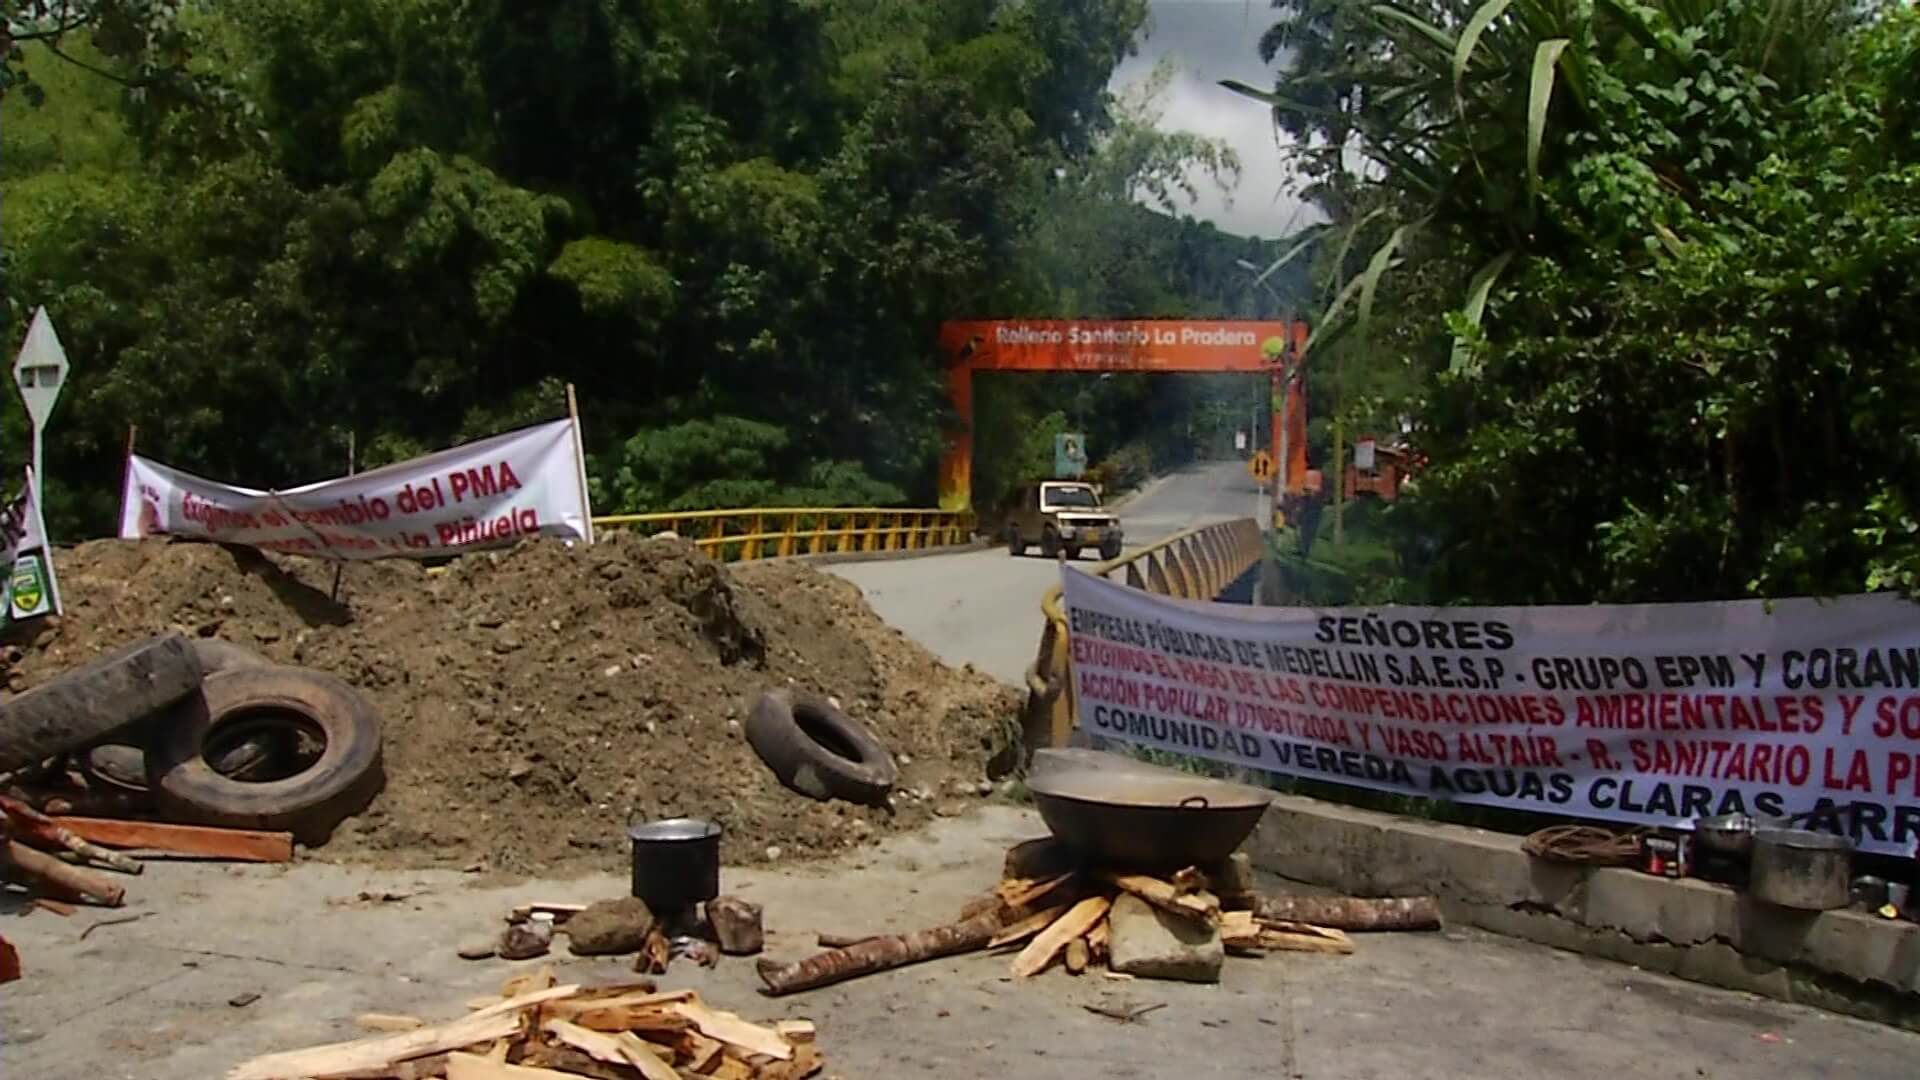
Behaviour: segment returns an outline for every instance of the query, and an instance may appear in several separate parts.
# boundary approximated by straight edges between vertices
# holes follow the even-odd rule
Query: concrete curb
[[[1801,913],[1772,908],[1724,887],[1692,879],[1669,880],[1621,868],[1585,868],[1536,860],[1523,852],[1517,836],[1378,813],[1297,796],[1277,795],[1246,848],[1259,868],[1296,880],[1364,896],[1437,895],[1449,920],[1698,982],[1804,1004],[1920,1032],[1920,925],[1848,911]]]

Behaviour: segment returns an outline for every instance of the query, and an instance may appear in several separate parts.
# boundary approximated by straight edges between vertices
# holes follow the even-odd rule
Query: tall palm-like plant
[[[1385,188],[1407,213],[1353,279],[1337,283],[1316,336],[1316,345],[1369,322],[1379,280],[1419,231],[1430,230],[1478,266],[1460,298],[1465,330],[1477,325],[1498,276],[1518,257],[1579,257],[1582,251],[1638,245],[1650,238],[1676,245],[1704,183],[1732,175],[1766,155],[1762,122],[1771,108],[1822,85],[1846,30],[1864,11],[1852,0],[1278,0],[1281,17],[1261,40],[1262,55],[1290,65],[1271,91],[1227,80],[1223,86],[1270,105],[1277,128],[1293,137],[1308,188],[1345,228],[1346,242],[1381,216],[1345,217],[1361,186]]]

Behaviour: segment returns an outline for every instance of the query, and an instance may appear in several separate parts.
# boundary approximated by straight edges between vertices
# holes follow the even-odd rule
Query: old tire
[[[148,779],[158,809],[172,820],[209,825],[287,831],[308,847],[323,845],[341,821],[365,808],[383,785],[380,720],[368,702],[344,681],[324,673],[295,667],[242,667],[208,676],[199,694],[185,701],[163,730],[156,731],[147,753]],[[221,729],[238,726],[294,727],[323,742],[317,757],[302,770],[277,779],[250,781],[225,777],[208,762],[205,752],[217,742]]]
[[[789,789],[819,800],[838,799],[870,805],[882,804],[898,778],[897,766],[888,750],[862,725],[822,698],[776,690],[765,693],[750,714],[745,728],[748,741],[768,769]]]
[[[1122,543],[1117,541],[1103,541],[1099,549],[1099,553],[1103,561],[1112,561],[1119,558],[1123,551]]]
[[[1017,526],[1009,526],[1007,533],[1007,543],[1009,554],[1013,557],[1018,558],[1024,556],[1027,546],[1021,538]]]
[[[1059,556],[1061,551],[1061,542],[1058,534],[1049,528],[1043,531],[1040,546],[1041,553],[1044,558],[1055,561]]]
[[[143,745],[148,741],[142,731],[130,731],[87,748],[74,756],[74,765],[91,786],[117,789],[143,795],[149,794]],[[243,668],[273,666],[272,660],[245,648],[219,639],[191,639],[190,645],[204,675]],[[249,740],[253,744],[234,747],[222,758],[215,761],[216,770],[227,776],[245,775],[249,765],[266,757],[271,749],[266,736],[256,736]],[[164,714],[161,723],[171,719],[171,714]]]
[[[203,672],[188,638],[175,633],[134,643],[64,673],[0,705],[0,772],[12,771],[100,742],[117,731],[159,713],[190,695],[201,684]]]

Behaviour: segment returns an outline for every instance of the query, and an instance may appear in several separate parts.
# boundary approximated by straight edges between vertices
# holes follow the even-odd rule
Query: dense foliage
[[[1920,71],[1920,17],[1907,5],[1664,0],[1435,0],[1387,5],[1344,0],[1286,0],[1265,45],[1296,65],[1269,95],[1278,125],[1299,141],[1300,163],[1356,255],[1331,268],[1332,301],[1320,337],[1389,364],[1411,360],[1420,382],[1395,404],[1416,422],[1415,443],[1434,463],[1392,517],[1421,572],[1401,593],[1441,601],[1517,602],[1653,601],[1920,588],[1920,448],[1907,406],[1920,384],[1920,144],[1915,123]]]
[[[567,382],[578,386],[601,508],[626,511],[751,502],[929,502],[942,427],[952,422],[934,344],[940,319],[1009,315],[1181,315],[1225,311],[1247,299],[1234,259],[1271,257],[1262,247],[1169,215],[1168,193],[1233,174],[1233,157],[1208,141],[1154,131],[1150,97],[1116,103],[1106,84],[1143,27],[1146,0],[424,0],[0,0],[12,39],[0,93],[6,335],[16,342],[34,305],[51,310],[75,368],[49,437],[52,527],[63,537],[107,529],[129,425],[143,452],[210,476],[265,487],[340,473],[351,434],[366,466],[557,414]],[[1193,398],[1133,378],[1071,388],[1041,378],[1007,391],[991,421],[1026,435],[1058,411],[1092,431],[1094,448],[1116,449]],[[981,469],[1006,479],[1032,456],[1019,440],[983,438]],[[18,455],[21,420],[8,409],[4,444]]]

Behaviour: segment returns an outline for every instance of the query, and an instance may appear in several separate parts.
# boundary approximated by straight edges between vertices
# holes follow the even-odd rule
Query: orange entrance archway
[[[947,511],[967,510],[971,504],[973,375],[982,371],[1042,371],[1182,373],[1268,373],[1275,381],[1272,455],[1280,460],[1279,359],[1290,348],[1299,378],[1309,329],[1304,321],[1093,320],[996,320],[942,323],[940,343],[947,358],[949,388],[962,428],[947,437],[940,472],[940,505]],[[1281,475],[1289,493],[1299,493],[1307,470],[1305,388],[1297,382],[1286,422],[1288,450]]]

